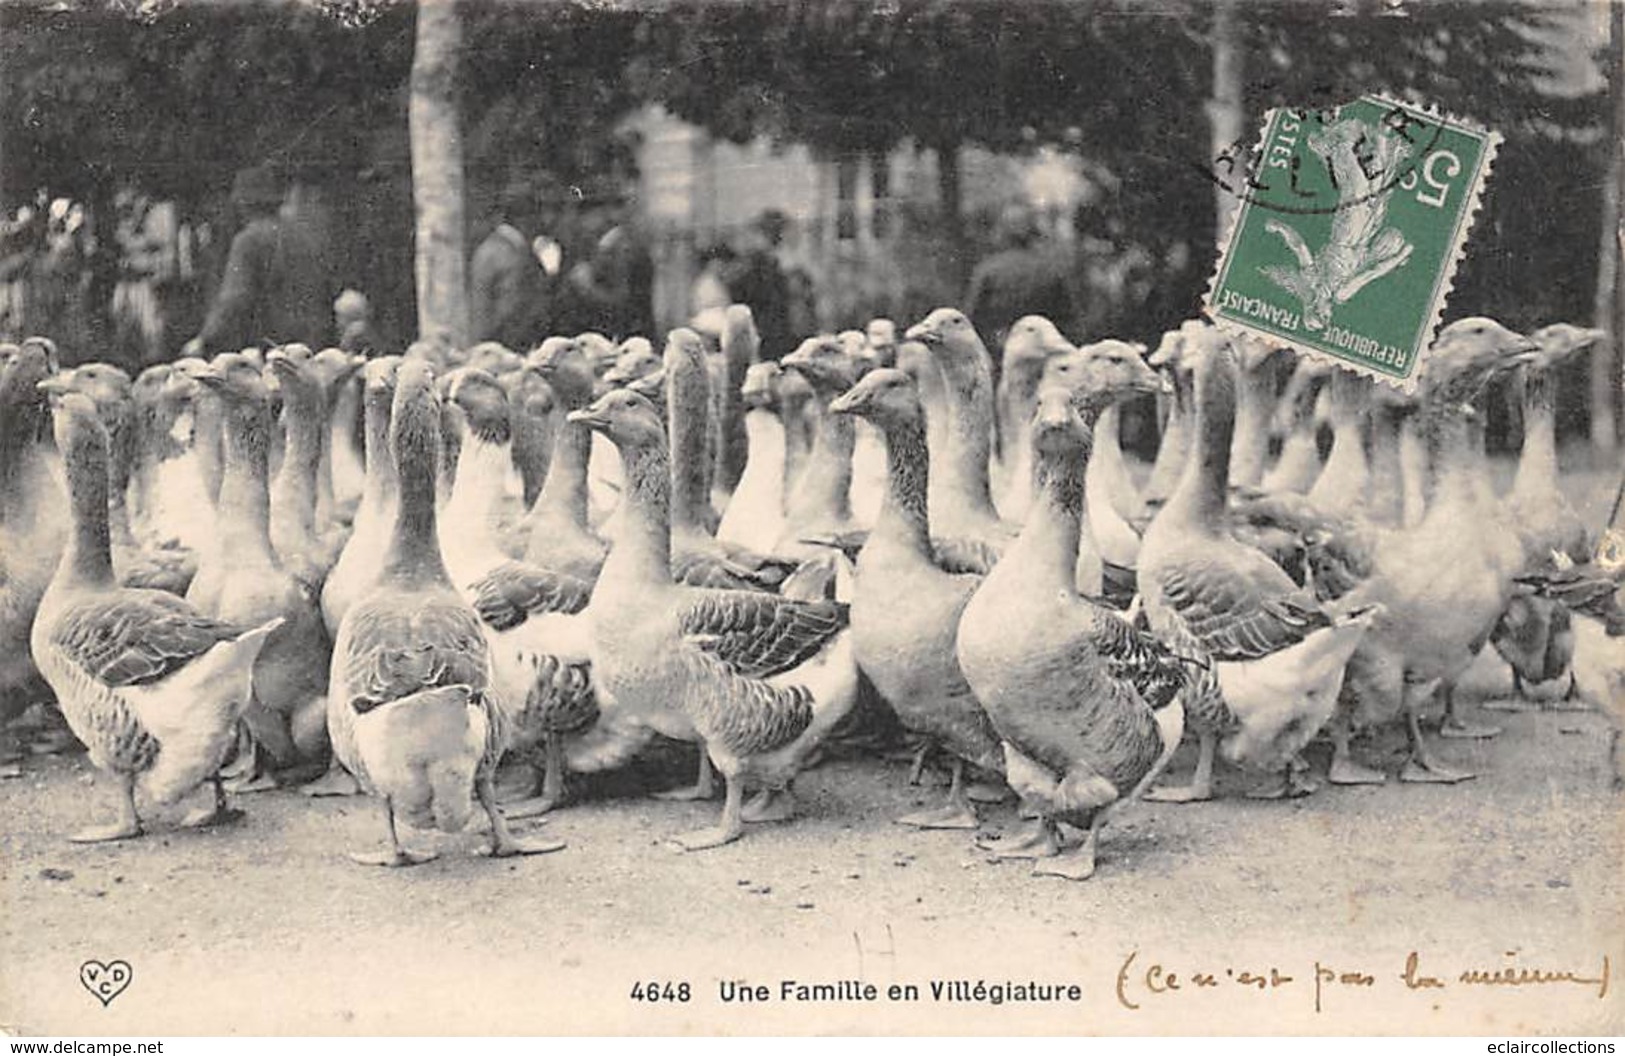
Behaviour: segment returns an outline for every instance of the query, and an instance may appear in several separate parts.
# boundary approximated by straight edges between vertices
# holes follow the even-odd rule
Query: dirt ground
[[[578,783],[578,801],[542,825],[570,845],[557,854],[504,862],[478,857],[479,835],[412,837],[444,852],[437,862],[394,872],[351,865],[344,852],[382,839],[378,805],[365,799],[313,801],[289,790],[241,797],[248,819],[229,830],[174,832],[172,815],[144,840],[76,847],[62,835],[108,810],[111,789],[80,756],[29,759],[23,778],[0,783],[5,849],[0,885],[0,1018],[9,1032],[58,1034],[817,1031],[1313,1032],[1618,1033],[1625,1022],[1616,982],[1471,987],[1456,981],[1464,969],[1536,968],[1594,979],[1625,964],[1625,797],[1610,792],[1603,721],[1593,713],[1495,714],[1507,729],[1496,741],[1447,743],[1444,756],[1481,774],[1463,785],[1332,788],[1290,803],[1243,800],[1246,775],[1226,773],[1217,802],[1199,805],[1135,804],[1106,832],[1097,876],[1083,883],[1031,876],[1023,863],[993,863],[960,832],[914,833],[889,819],[939,793],[906,785],[906,764],[835,759],[800,779],[801,819],[751,828],[738,844],[692,855],[671,851],[662,838],[707,823],[718,805],[651,802],[640,793],[687,777],[689,759],[675,750],[611,779]],[[1076,983],[1082,999],[1045,1003],[932,1001],[931,980]],[[782,980],[876,982],[879,1000],[812,1003],[780,1000]],[[79,964],[91,959],[132,965],[132,985],[105,1009],[79,985]],[[720,1000],[720,980],[767,984],[772,1000],[744,1005]],[[689,1001],[633,999],[638,983],[689,983]],[[1397,770],[1402,737],[1367,742],[1365,757]],[[1417,970],[1447,985],[1414,991],[1403,978],[1408,952],[1418,952]],[[1011,806],[982,808],[989,831],[1017,824]],[[1154,963],[1186,982],[1179,991],[1152,993]],[[921,1001],[886,1001],[889,983],[918,985]],[[1501,674],[1485,664],[1475,693],[1498,693]],[[1237,980],[1247,971],[1267,978],[1262,991]],[[1216,985],[1188,989],[1196,972],[1213,975]],[[1176,775],[1191,764],[1189,747],[1173,763]]]
[[[675,748],[614,776],[574,784],[575,800],[540,827],[570,844],[559,854],[496,862],[477,855],[480,835],[410,837],[444,852],[439,860],[407,871],[357,867],[344,854],[382,841],[379,805],[363,799],[313,801],[288,790],[241,797],[245,822],[210,832],[174,832],[175,809],[143,840],[94,847],[68,844],[64,834],[109,813],[113,791],[82,756],[29,758],[22,778],[0,783],[0,1026],[9,1032],[55,1034],[885,1032],[1618,1034],[1625,1030],[1625,796],[1611,792],[1603,718],[1587,712],[1493,714],[1507,730],[1495,741],[1445,743],[1442,757],[1481,775],[1460,785],[1327,788],[1306,799],[1267,803],[1240,798],[1247,776],[1223,772],[1214,803],[1131,805],[1105,833],[1096,877],[1081,883],[1031,876],[1023,863],[990,861],[963,832],[912,832],[890,820],[941,793],[907,785],[905,763],[836,758],[799,779],[800,819],[752,827],[738,844],[690,855],[668,849],[664,838],[709,823],[720,805],[652,802],[643,793],[691,779],[692,755]],[[106,1008],[79,983],[83,962],[127,960],[134,979]],[[875,1000],[799,1001],[783,981],[875,983]],[[984,984],[1059,983],[1061,1000],[992,1002]],[[1505,668],[1485,659],[1462,687],[1469,700],[1506,696]],[[1394,730],[1356,750],[1397,773],[1404,739]],[[1584,478],[1583,507],[1601,523],[1614,471]],[[724,982],[767,986],[768,1001],[723,1001]],[[982,808],[987,830],[1016,825],[1012,806]],[[966,979],[970,1001],[934,995],[930,984]],[[1170,771],[1182,777],[1193,762],[1187,745]],[[1312,746],[1309,758],[1322,774],[1328,749]]]

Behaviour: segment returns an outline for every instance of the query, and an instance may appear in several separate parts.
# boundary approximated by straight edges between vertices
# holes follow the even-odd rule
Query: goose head
[[[623,389],[617,389],[600,396],[588,408],[572,411],[567,416],[567,421],[584,425],[595,432],[603,434],[624,452],[662,447],[666,440],[666,429],[653,403],[639,394]]]
[[[507,393],[496,377],[480,367],[466,366],[451,371],[441,378],[438,388],[448,409],[455,408],[460,422],[470,435],[489,443],[505,443],[511,439],[511,420]]]
[[[778,381],[784,370],[780,365],[771,361],[752,363],[746,372],[744,381],[741,387],[741,396],[744,404],[748,409],[773,408],[777,406],[778,394]]]
[[[48,397],[51,393],[72,391],[70,386],[61,383],[47,350],[41,346],[24,342],[0,370],[0,430],[17,435],[43,436],[49,410]]]
[[[53,433],[57,448],[61,453],[70,484],[99,483],[104,489],[108,471],[109,441],[107,432],[97,415],[94,401],[86,395],[60,383],[53,377],[38,382],[42,396],[48,397]]]
[[[584,344],[583,348],[593,366],[596,375],[602,377],[619,362],[620,357],[628,353],[654,354],[653,345],[649,338],[639,335],[626,338],[617,346],[606,341],[600,345]]]
[[[857,384],[830,404],[829,409],[833,413],[855,415],[882,427],[924,422],[924,414],[914,380],[906,372],[893,368],[880,368],[866,374]]]
[[[1538,357],[1542,346],[1487,317],[1467,317],[1453,322],[1442,329],[1423,360],[1420,382],[1429,403],[1439,406],[1465,404],[1476,398],[1490,379]]]
[[[1054,323],[1043,315],[1027,315],[1017,320],[1007,331],[1002,351],[1002,377],[1037,379],[1049,359],[1072,350],[1073,346],[1060,332]]]
[[[578,340],[559,337],[550,337],[532,351],[527,361],[529,366],[551,389],[558,402],[567,409],[579,409],[592,401],[596,379],[592,362]]]
[[[662,367],[630,382],[624,386],[627,390],[638,394],[655,403],[658,411],[666,407],[666,390],[667,370]]]
[[[905,336],[926,346],[934,359],[950,370],[972,367],[987,359],[986,348],[967,316],[955,308],[940,308],[931,312],[926,318],[909,329]]]
[[[577,334],[574,339],[582,349],[593,369],[596,376],[600,376],[612,368],[620,352],[620,346],[601,333],[588,331]],[[630,340],[645,340],[639,338]]]
[[[487,341],[476,344],[467,351],[466,366],[483,370],[495,377],[500,377],[514,371],[518,370],[524,361],[522,357],[499,342]]]
[[[100,362],[90,362],[68,370],[57,376],[63,384],[90,397],[105,422],[124,413],[128,408],[132,399],[133,384],[128,374],[118,367]]]
[[[1030,442],[1035,453],[1044,458],[1060,460],[1077,464],[1086,460],[1091,450],[1093,436],[1092,417],[1083,412],[1073,390],[1063,385],[1048,385],[1040,389],[1031,424]]]
[[[282,393],[284,411],[301,418],[313,420],[321,416],[323,387],[314,358],[307,346],[293,345],[273,348],[266,355],[266,366],[264,374],[268,386]]]
[[[1266,340],[1254,334],[1239,334],[1232,337],[1238,349],[1240,369],[1247,374],[1257,373],[1267,367],[1279,356],[1288,351],[1287,347]]]
[[[366,361],[362,371],[362,383],[364,400],[368,406],[386,410],[391,406],[396,389],[399,370],[408,360],[398,356],[384,356]]]
[[[830,398],[851,388],[858,380],[859,372],[853,359],[843,348],[837,339],[828,335],[819,335],[805,339],[791,354],[780,361],[786,370],[802,377],[818,393]]]
[[[628,347],[623,347],[611,368],[601,375],[604,382],[612,386],[625,385],[658,369],[662,363],[662,357],[654,349],[651,343],[645,340],[635,344],[628,342]],[[697,340],[701,339],[691,330],[687,330]]]
[[[350,379],[368,360],[365,356],[348,352],[336,347],[326,347],[312,357],[311,362],[324,389],[331,392]]]
[[[1041,385],[1045,387],[1060,386],[1069,390],[1082,409],[1098,412],[1107,406],[1138,395],[1160,392],[1167,386],[1167,381],[1145,362],[1143,345],[1114,339],[1105,339],[1052,358],[1046,363]]]
[[[440,448],[440,399],[436,389],[433,367],[426,361],[418,358],[402,358],[389,369],[389,383],[392,389],[389,441],[396,465],[402,468],[403,485],[406,477],[405,467],[415,467],[417,471],[437,464]],[[373,360],[368,364],[369,370],[380,360]]]
[[[1607,337],[1607,331],[1597,328],[1585,328],[1566,323],[1556,323],[1542,327],[1529,336],[1539,347],[1539,355],[1529,363],[1532,368],[1551,368],[1559,365],[1578,353],[1586,350]]]
[[[756,359],[760,351],[760,336],[750,306],[740,303],[728,305],[724,312],[720,336],[722,350],[733,359],[743,358],[748,362]]]
[[[544,375],[533,366],[526,363],[517,370],[499,377],[512,409],[538,421],[543,420],[558,407],[559,402],[555,391]]]
[[[669,333],[663,357],[661,361],[669,378],[677,369],[706,371],[706,343],[699,333],[689,328],[679,327]]]
[[[261,430],[267,429],[271,402],[271,394],[263,378],[263,364],[241,353],[222,353],[206,364],[188,364],[185,373],[195,382],[218,401],[235,428],[257,427]]]

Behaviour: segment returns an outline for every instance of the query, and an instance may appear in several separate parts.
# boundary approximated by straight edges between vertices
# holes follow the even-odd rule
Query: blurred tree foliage
[[[1092,234],[1142,247],[1165,267],[1140,315],[1156,327],[1195,309],[1211,266],[1213,192],[1207,110],[1212,93],[1211,0],[815,0],[768,0],[747,4],[686,0],[640,5],[469,0],[464,105],[471,236],[477,238],[489,197],[515,175],[532,176],[560,200],[608,198],[634,178],[634,145],[613,133],[618,117],[650,100],[724,138],[805,141],[827,157],[883,152],[906,140],[948,153],[964,143],[1015,153],[1045,142],[1073,148],[1113,178],[1089,219]],[[404,90],[411,57],[413,6],[403,0],[268,0],[220,5],[156,0],[0,4],[0,194],[15,204],[43,186],[95,202],[121,183],[192,206],[222,196],[237,168],[269,160],[370,202],[375,225],[410,232]],[[1516,326],[1589,316],[1596,263],[1596,225],[1607,152],[1604,93],[1561,96],[1550,89],[1545,54],[1561,42],[1563,11],[1538,3],[1341,0],[1340,6],[1240,0],[1242,71],[1250,126],[1267,105],[1316,105],[1381,88],[1477,119],[1507,136],[1452,309],[1491,312]],[[942,175],[938,216],[950,252],[964,249],[955,170]]]

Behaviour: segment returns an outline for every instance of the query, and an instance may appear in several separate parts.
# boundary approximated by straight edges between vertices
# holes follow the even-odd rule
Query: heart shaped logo
[[[106,1007],[129,986],[133,978],[133,970],[130,964],[122,959],[105,964],[95,960],[89,960],[80,965],[80,983]]]

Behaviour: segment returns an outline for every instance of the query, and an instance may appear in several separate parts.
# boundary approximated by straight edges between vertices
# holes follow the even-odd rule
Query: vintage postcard
[[[1491,1046],[1536,1037],[1592,1046],[1625,1033],[1625,594],[1621,334],[1625,327],[1625,5],[1594,0],[1152,0],[527,1],[523,0],[17,0],[0,6],[0,1032],[23,1039],[443,1035],[1472,1036]]]

